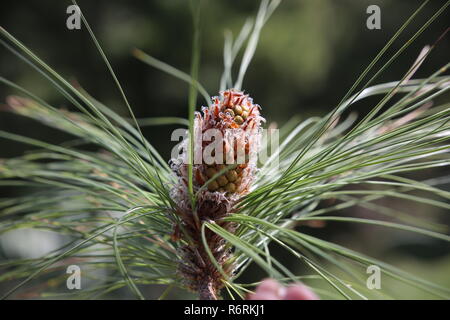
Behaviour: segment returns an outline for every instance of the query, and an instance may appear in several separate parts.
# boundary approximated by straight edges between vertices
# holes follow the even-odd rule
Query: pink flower
[[[300,283],[292,284],[294,285],[284,286],[277,282],[276,280],[268,278],[269,279],[264,279],[256,289],[255,293],[251,294],[246,298],[249,300],[319,300],[318,296],[310,289],[304,285]]]

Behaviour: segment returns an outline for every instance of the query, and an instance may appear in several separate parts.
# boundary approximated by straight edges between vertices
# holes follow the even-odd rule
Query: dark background
[[[403,1],[317,0],[284,0],[264,28],[255,57],[248,70],[243,87],[263,109],[264,116],[271,122],[282,124],[296,114],[304,118],[314,115],[322,115],[334,108],[358,76],[395,32],[422,2],[414,0]],[[192,23],[188,1],[179,0],[129,1],[95,1],[80,0],[79,4],[107,55],[121,83],[137,117],[177,116],[187,117],[188,85],[146,65],[131,56],[131,50],[135,47],[188,73],[191,59]],[[1,5],[0,24],[67,79],[76,80],[95,97],[124,116],[128,116],[120,95],[85,28],[70,31],[66,27],[66,9],[71,1],[51,0],[31,0],[27,1],[3,1]],[[439,280],[449,281],[446,271],[450,265],[447,248],[428,240],[390,237],[370,232],[365,227],[357,229],[329,224],[326,228],[312,232],[348,244],[357,249],[362,242],[375,255],[388,256],[395,250],[394,260],[408,266],[412,258],[426,258],[422,265],[414,264],[412,268],[416,268],[425,274],[439,274]],[[236,37],[246,18],[255,16],[259,1],[223,1],[210,0],[203,3],[202,18],[200,81],[211,95],[216,95],[223,66],[223,31],[229,28]],[[0,48],[0,75],[23,86],[55,106],[71,107],[47,81],[4,48]],[[377,81],[377,83],[399,80],[413,63],[423,46],[434,43],[448,26],[448,15],[444,14],[425,31]],[[32,121],[6,113],[0,113],[0,129],[25,135],[55,143],[65,141],[69,137]],[[415,78],[428,76],[447,62],[450,50],[448,35],[438,45],[416,74]],[[144,134],[167,160],[174,143],[170,142],[170,134],[175,127],[145,128]],[[446,1],[432,0],[387,53],[388,58]],[[375,3],[381,7],[381,30],[367,30],[366,25],[366,7]],[[19,155],[28,147],[0,139],[0,158]],[[379,98],[370,98],[357,103],[353,109],[363,114],[372,108]],[[4,102],[6,96],[15,92],[0,85],[0,103]],[[384,200],[386,205],[400,206],[411,205],[391,200]],[[430,215],[438,214],[433,208],[417,206],[411,210],[430,210]],[[11,195],[15,191],[0,189],[3,194]],[[206,103],[199,98],[199,106]],[[358,243],[358,236],[366,240]]]

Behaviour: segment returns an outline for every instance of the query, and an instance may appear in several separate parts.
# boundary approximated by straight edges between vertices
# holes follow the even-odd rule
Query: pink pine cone
[[[318,296],[310,289],[304,285],[300,283],[292,284],[294,285],[284,286],[277,282],[276,280],[268,278],[262,281],[258,287],[256,288],[255,293],[251,294],[246,298],[249,300],[319,300]]]

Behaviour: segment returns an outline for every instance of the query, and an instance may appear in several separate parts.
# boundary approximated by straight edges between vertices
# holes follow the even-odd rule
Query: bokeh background
[[[422,2],[414,0],[403,1],[385,0],[285,0],[264,27],[255,57],[248,70],[243,87],[263,109],[264,117],[281,125],[295,115],[304,118],[315,115],[323,115],[336,105],[359,75],[394,33]],[[137,48],[184,71],[189,73],[192,35],[192,23],[188,0],[95,1],[79,0],[79,4],[110,60],[122,84],[137,117],[187,116],[187,84],[148,66],[131,56],[131,49]],[[70,31],[66,27],[66,9],[71,1],[51,0],[28,0],[24,1],[3,1],[0,16],[1,25],[24,43],[65,77],[77,81],[95,97],[121,114],[128,115],[110,76],[85,28]],[[302,227],[303,230],[383,259],[450,288],[450,250],[444,243],[400,232],[387,232],[379,228],[330,223],[321,228]],[[205,0],[202,9],[202,18],[200,81],[211,95],[216,95],[223,66],[223,54],[224,30],[229,29],[236,36],[247,18],[255,16],[259,1],[251,0]],[[4,48],[0,48],[0,75],[23,86],[55,106],[71,108],[59,93],[36,72]],[[7,234],[0,237],[0,261],[11,256],[35,256],[46,252],[59,238],[46,234],[44,242],[40,233],[27,232],[20,234]],[[419,37],[379,79],[376,83],[399,80],[412,64],[423,46],[434,43],[449,25],[444,15]],[[71,138],[32,121],[2,112],[0,116],[0,129],[55,143]],[[385,198],[381,203],[449,225],[444,210]],[[446,63],[450,50],[448,35],[439,44],[414,77],[426,77]],[[174,143],[169,139],[174,126],[145,128],[144,134],[167,160]],[[388,58],[446,1],[432,0],[413,23],[388,52]],[[366,25],[366,7],[372,3],[381,7],[381,30],[367,30]],[[0,139],[0,158],[16,156],[26,151],[27,146]],[[380,98],[371,98],[360,102],[352,109],[361,115],[371,109]],[[428,298],[423,294],[398,285],[391,289],[400,293],[406,298]],[[243,281],[257,281],[264,276],[256,267],[243,275]],[[374,213],[357,208],[342,213],[371,217]],[[4,102],[6,96],[15,92],[0,85],[0,103]],[[0,197],[13,196],[17,190],[0,188]],[[147,297],[156,297],[162,288],[147,288]],[[423,173],[424,177],[449,174],[443,170]],[[115,293],[114,298],[128,298],[126,290]],[[279,251],[280,258],[289,261],[287,254]],[[183,292],[175,292],[172,297],[185,297]],[[301,269],[292,261],[291,269]],[[198,106],[205,104],[199,97]]]

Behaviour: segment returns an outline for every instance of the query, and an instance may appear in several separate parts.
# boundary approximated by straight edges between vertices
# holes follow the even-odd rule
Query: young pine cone
[[[175,240],[182,239],[188,244],[181,247],[180,252],[182,259],[179,264],[179,272],[185,280],[188,288],[198,293],[201,299],[217,299],[219,292],[223,285],[223,276],[211,261],[202,243],[201,228],[203,221],[213,222],[230,232],[234,232],[235,224],[223,221],[220,219],[237,211],[236,206],[239,199],[248,192],[256,171],[256,155],[259,148],[261,132],[261,122],[265,120],[260,115],[260,107],[247,95],[232,88],[221,93],[220,97],[213,97],[211,107],[202,107],[202,114],[197,112],[195,116],[194,137],[193,191],[197,196],[193,209],[188,189],[188,151],[189,139],[185,139],[178,158],[171,159],[171,165],[179,180],[172,190],[172,196],[177,206],[177,213],[181,218],[181,226],[176,224],[173,236]],[[226,245],[225,240],[209,230],[205,229],[207,243],[214,257],[227,275],[232,275],[234,271],[231,248]]]

